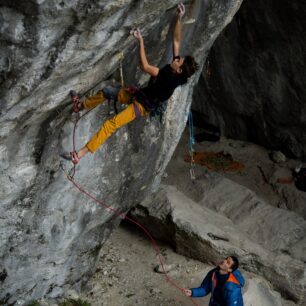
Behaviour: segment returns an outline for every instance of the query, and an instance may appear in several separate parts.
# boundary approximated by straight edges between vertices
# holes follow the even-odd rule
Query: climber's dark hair
[[[187,55],[184,57],[184,61],[182,65],[181,64],[182,73],[182,77],[186,78],[186,79],[193,75],[198,69],[199,68],[198,64],[195,60],[193,56],[189,55]]]
[[[231,268],[233,272],[238,269],[239,265],[239,262],[237,257],[235,256],[228,256],[232,258],[233,262],[232,266],[231,267]]]

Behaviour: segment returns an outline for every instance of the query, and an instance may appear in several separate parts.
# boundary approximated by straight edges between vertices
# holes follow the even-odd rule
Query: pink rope
[[[97,203],[102,207],[107,210],[114,212],[116,216],[125,219],[139,227],[145,234],[149,238],[156,253],[159,259],[162,269],[164,276],[165,281],[178,290],[182,292],[184,296],[186,296],[183,288],[176,284],[168,275],[165,269],[162,255],[156,241],[149,232],[143,225],[138,222],[127,216],[122,212],[106,204],[102,201],[96,198],[83,188],[74,180],[74,176],[76,172],[76,164],[74,164],[69,174],[64,171],[67,177],[78,190],[85,195],[93,200]],[[76,152],[76,143],[75,139],[76,131],[77,124],[80,120],[82,118],[95,108],[92,108],[77,119],[74,126],[73,133],[73,152]],[[193,305],[198,306],[198,304],[190,297],[187,298],[191,301]]]

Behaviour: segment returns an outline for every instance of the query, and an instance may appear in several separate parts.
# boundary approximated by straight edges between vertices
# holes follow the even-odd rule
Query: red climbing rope
[[[105,209],[114,212],[116,216],[125,219],[139,227],[146,235],[151,241],[153,247],[158,257],[164,274],[165,280],[167,282],[175,288],[182,292],[185,296],[184,288],[182,288],[175,283],[168,275],[164,267],[163,257],[162,256],[159,248],[155,240],[149,232],[143,225],[138,222],[127,216],[122,212],[106,204],[92,195],[84,189],[74,180],[74,176],[76,172],[76,164],[74,164],[72,169],[67,173],[64,168],[63,164],[61,162],[60,166],[63,171],[66,175],[68,179],[79,191],[93,200]],[[76,146],[75,137],[77,124],[80,120],[82,118],[95,108],[92,108],[77,119],[74,126],[73,133],[73,152],[76,152]],[[199,305],[189,296],[190,301],[196,306]]]

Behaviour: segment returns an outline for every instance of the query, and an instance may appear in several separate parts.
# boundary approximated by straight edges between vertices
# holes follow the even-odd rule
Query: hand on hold
[[[177,9],[177,16],[180,18],[182,18],[185,13],[185,7],[183,3],[179,3],[181,4],[178,4]]]
[[[131,33],[136,39],[140,41],[141,40],[143,39],[142,35],[139,28],[132,30]]]
[[[186,296],[191,297],[192,293],[193,292],[189,289],[183,289],[184,293]]]

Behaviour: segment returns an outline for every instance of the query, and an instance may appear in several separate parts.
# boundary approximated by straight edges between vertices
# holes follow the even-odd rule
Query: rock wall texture
[[[207,121],[219,125],[225,136],[255,142],[269,148],[281,150],[290,157],[297,157],[306,161],[306,116],[305,59],[306,43],[304,37],[306,26],[305,20],[306,6],[305,1],[290,1],[261,0],[257,1],[245,1],[238,13],[230,24],[217,39],[209,54],[206,69],[204,69],[194,95],[195,101],[193,108],[205,113]]]
[[[68,289],[79,289],[94,272],[99,252],[112,230],[121,221],[113,213],[99,208],[95,203],[79,193],[60,170],[58,153],[72,149],[72,132],[77,115],[72,115],[67,96],[70,89],[84,93],[93,88],[100,89],[106,80],[114,78],[118,69],[118,53],[124,51],[125,57],[123,64],[126,83],[144,84],[147,80],[140,71],[136,69],[138,63],[137,44],[129,34],[131,28],[140,27],[144,35],[149,61],[159,66],[169,61],[171,50],[171,25],[178,1],[130,1],[40,0],[14,1],[2,0],[0,7],[0,85],[1,108],[0,151],[1,168],[0,191],[0,234],[1,238],[0,257],[0,304],[23,304],[33,299],[63,296]],[[148,119],[142,119],[123,128],[106,143],[95,155],[84,158],[77,168],[76,180],[95,196],[104,200],[107,204],[126,212],[158,187],[160,177],[172,154],[184,128],[191,99],[193,86],[197,80],[197,74],[189,83],[176,91],[166,113],[163,123]],[[237,11],[243,0],[195,0],[186,2],[187,13],[186,20],[196,19],[195,23],[186,23],[184,30],[185,42],[182,53],[193,53],[201,65],[215,39]],[[79,123],[76,135],[77,147],[81,147],[98,128],[107,116],[106,106],[101,106]]]

